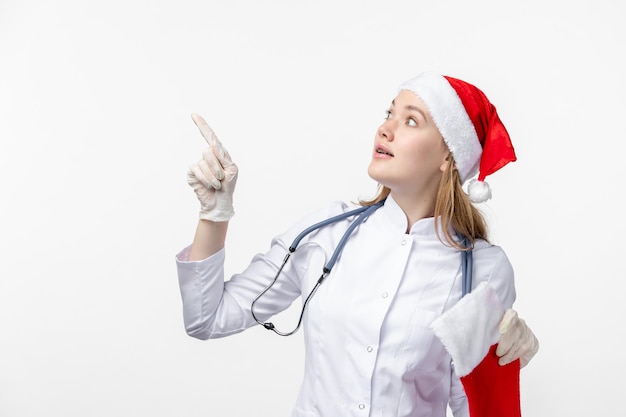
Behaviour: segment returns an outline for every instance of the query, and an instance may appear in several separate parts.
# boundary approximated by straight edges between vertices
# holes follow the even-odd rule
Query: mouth
[[[393,157],[394,155],[385,148],[381,146],[379,146],[375,148],[375,152],[376,154],[385,155]]]

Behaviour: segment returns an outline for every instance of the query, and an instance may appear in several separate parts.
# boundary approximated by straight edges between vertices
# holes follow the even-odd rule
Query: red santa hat
[[[452,358],[456,375],[460,378],[467,396],[470,417],[521,417],[520,392],[519,382],[520,366],[519,359],[501,367],[498,362],[499,358],[496,354],[497,344],[500,338],[499,324],[503,317],[505,310],[495,290],[483,281],[469,294],[433,322],[431,327]]]
[[[491,189],[484,179],[508,163],[517,160],[510,138],[493,105],[480,89],[464,81],[430,72],[425,72],[401,85],[399,90],[408,90],[417,95],[427,107],[454,158],[462,183],[478,174],[478,179],[470,181],[468,188],[470,200],[476,203],[487,201],[491,196]]]

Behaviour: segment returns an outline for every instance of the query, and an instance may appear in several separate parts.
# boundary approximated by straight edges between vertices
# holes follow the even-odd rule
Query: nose
[[[394,137],[394,128],[392,119],[386,119],[380,126],[378,129],[377,134],[378,132],[379,137],[383,138],[389,141],[393,141]]]

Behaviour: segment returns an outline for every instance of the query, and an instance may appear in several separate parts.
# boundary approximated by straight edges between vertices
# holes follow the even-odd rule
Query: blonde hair
[[[466,249],[471,249],[477,239],[488,240],[487,224],[483,215],[471,202],[468,196],[464,191],[452,155],[448,155],[449,162],[441,178],[435,203],[434,216],[437,222],[436,233],[441,242],[461,250]],[[391,190],[385,186],[380,186],[375,198],[371,200],[360,200],[359,204],[366,206],[376,204],[389,196]],[[467,248],[462,244],[455,241],[451,234],[455,233],[468,239],[471,247]]]

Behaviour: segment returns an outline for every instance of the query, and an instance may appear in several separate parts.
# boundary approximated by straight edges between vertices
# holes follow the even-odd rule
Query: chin
[[[386,176],[384,174],[383,170],[380,169],[380,167],[376,167],[374,163],[370,163],[369,167],[368,168],[368,176],[375,181],[383,185],[384,185]]]
[[[376,172],[376,169],[372,167],[372,164],[370,164],[367,170],[368,176],[372,179],[378,182],[379,182],[379,177]]]

